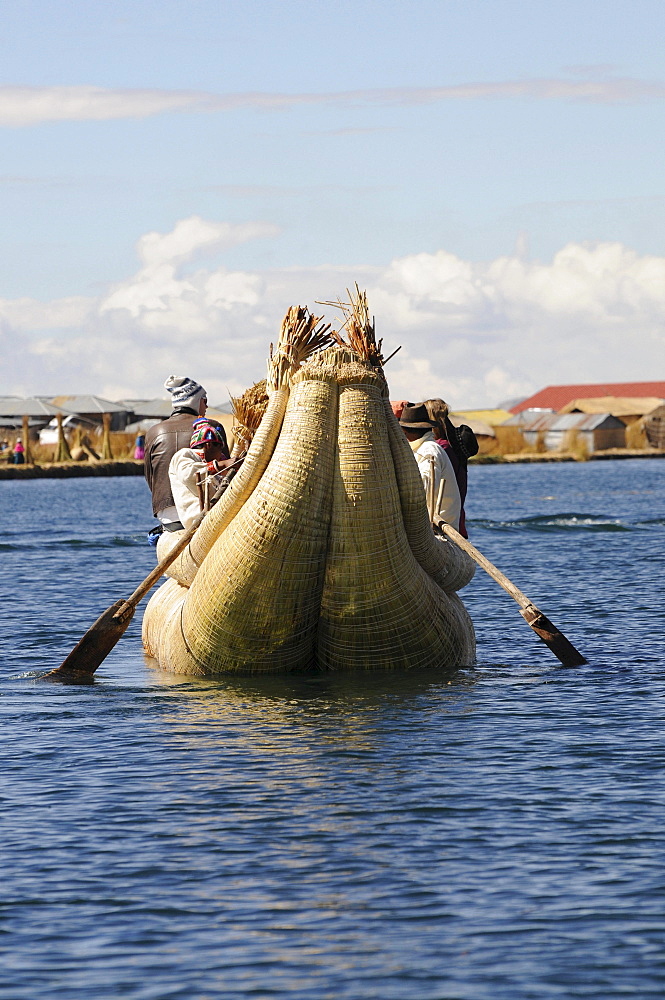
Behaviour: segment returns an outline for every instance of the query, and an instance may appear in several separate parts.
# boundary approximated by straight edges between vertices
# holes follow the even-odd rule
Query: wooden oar
[[[68,683],[85,683],[90,681],[96,670],[115,646],[126,630],[134,614],[137,605],[186,547],[205,515],[200,513],[190,528],[185,531],[168,554],[145,579],[128,599],[117,601],[102,614],[80,640],[59,667],[42,676],[41,680],[53,680]]]
[[[495,566],[477,549],[455,529],[436,514],[433,522],[444,536],[451,540],[476,561],[520,606],[520,612],[529,626],[550,649],[564,666],[578,666],[589,662],[534,604],[525,594],[521,591]]]
[[[137,605],[186,547],[207,512],[203,510],[197,517],[190,528],[185,531],[171,550],[127,600],[118,600],[102,614],[81,639],[59,667],[44,675],[39,679],[60,681],[66,683],[88,683],[97,669],[125,632],[134,614]],[[244,455],[226,468],[224,479],[212,500],[216,501],[228,486],[235,472],[244,459]]]

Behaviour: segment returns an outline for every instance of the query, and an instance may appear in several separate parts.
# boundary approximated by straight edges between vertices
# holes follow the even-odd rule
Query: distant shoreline
[[[542,463],[546,464],[611,460],[615,459],[650,458],[665,458],[665,450],[633,449],[625,449],[609,449],[598,451],[581,458],[577,455],[565,452],[521,453],[502,455],[477,455],[469,460],[469,465],[480,464],[486,465],[513,464],[529,464]]]
[[[73,478],[85,477],[140,476],[144,475],[144,464],[142,460],[125,460],[121,461],[105,461],[73,462],[38,465],[0,465],[0,479]]]
[[[142,460],[70,462],[61,464],[27,465],[0,464],[0,480],[12,480],[54,478],[71,478],[125,476],[144,476],[144,464]],[[469,461],[469,465],[544,464],[639,458],[665,458],[665,450],[644,450],[612,449],[594,453],[583,459],[568,453],[529,453],[509,455],[482,455],[474,457]]]

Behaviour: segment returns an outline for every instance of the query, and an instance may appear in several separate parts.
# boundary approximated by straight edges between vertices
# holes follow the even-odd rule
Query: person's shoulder
[[[418,448],[418,454],[428,456],[432,456],[437,457],[442,451],[445,455],[444,449],[433,439],[430,439],[423,442]]]
[[[183,427],[192,426],[195,420],[198,419],[196,415],[191,412],[175,412],[162,423],[168,427],[180,429]]]
[[[159,436],[164,430],[168,430],[172,425],[173,415],[170,416],[161,420],[149,428],[145,433],[145,440],[148,442]]]

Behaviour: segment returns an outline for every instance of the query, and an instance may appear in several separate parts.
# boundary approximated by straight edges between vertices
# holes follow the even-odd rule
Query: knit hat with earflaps
[[[190,378],[183,376],[169,376],[163,386],[170,392],[172,399],[172,406],[174,409],[184,407],[188,407],[193,409],[197,409],[201,399],[207,395],[205,389],[199,384]]]
[[[226,443],[223,434],[218,427],[210,423],[204,418],[200,418],[193,422],[193,431],[190,442],[190,448],[200,448],[204,443],[209,442],[217,443],[225,447]]]

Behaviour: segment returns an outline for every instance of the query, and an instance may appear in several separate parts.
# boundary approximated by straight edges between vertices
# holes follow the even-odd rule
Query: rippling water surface
[[[127,596],[155,564],[144,533],[152,525],[147,489],[141,479],[1,481],[0,582],[4,614],[0,638],[0,713],[3,769],[0,790],[0,996],[5,1000],[276,998],[442,1000],[513,1000],[517,998],[662,997],[665,993],[665,868],[664,694],[665,462],[656,460],[471,468],[468,510],[473,541],[585,652],[587,667],[563,669],[521,619],[515,603],[481,572],[462,594],[478,630],[478,665],[450,676],[415,670],[411,674],[190,682],[156,673],[143,661],[139,614],[90,687],[53,686],[35,678],[59,663],[98,614],[119,597]]]

